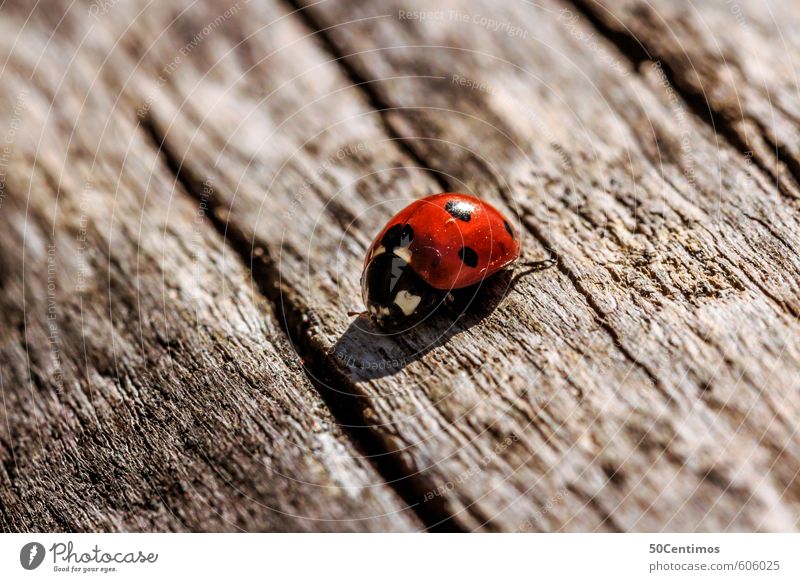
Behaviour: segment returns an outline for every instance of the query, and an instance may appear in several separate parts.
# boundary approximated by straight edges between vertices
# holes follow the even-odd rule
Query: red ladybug
[[[428,313],[448,295],[449,291],[475,285],[515,261],[520,255],[520,241],[510,222],[493,206],[472,196],[458,193],[443,193],[429,196],[412,203],[392,218],[373,241],[367,253],[361,280],[363,299],[370,317],[383,327],[393,327],[399,322],[411,322]]]

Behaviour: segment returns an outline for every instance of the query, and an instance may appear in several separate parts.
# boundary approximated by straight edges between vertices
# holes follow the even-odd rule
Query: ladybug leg
[[[557,264],[558,260],[553,258],[537,261],[527,261],[518,264],[526,269],[516,273],[511,282],[509,288],[513,288],[520,280],[526,276],[536,272],[550,268]]]
[[[473,287],[463,289],[459,289],[454,292],[448,292],[444,297],[442,301],[444,308],[450,313],[451,317],[457,318],[463,314],[474,298],[475,292]]]
[[[366,315],[369,313],[365,310],[363,311],[348,311],[347,314],[348,317]]]
[[[554,258],[544,259],[546,260],[534,261],[528,261],[521,263],[521,266],[527,267],[534,271],[543,270],[551,267],[557,264],[558,260]]]

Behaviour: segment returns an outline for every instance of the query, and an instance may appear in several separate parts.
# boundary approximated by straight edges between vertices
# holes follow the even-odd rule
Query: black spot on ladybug
[[[443,300],[445,292],[432,287],[421,278],[402,258],[387,252],[379,255],[369,262],[362,276],[362,293],[365,304],[373,320],[382,328],[395,330],[407,326],[431,313]]]
[[[381,240],[382,245],[387,251],[397,247],[408,247],[413,239],[414,233],[412,227],[408,224],[396,224],[388,229]]]
[[[394,298],[398,285],[407,271],[408,264],[401,258],[389,253],[383,253],[370,262],[366,271],[366,281],[369,292],[368,302],[385,306],[391,304]]]
[[[508,221],[504,221],[504,224],[505,228],[509,234],[512,238],[512,239],[516,239],[516,236],[511,226]]]
[[[468,266],[473,268],[477,266],[478,258],[476,251],[469,247],[465,246],[458,251],[459,256],[464,263]]]
[[[468,223],[471,219],[473,207],[471,204],[462,201],[450,200],[445,205],[445,210],[453,217]]]

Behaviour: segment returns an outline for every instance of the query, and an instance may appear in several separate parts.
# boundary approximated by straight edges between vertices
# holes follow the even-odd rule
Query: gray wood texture
[[[578,7],[606,34],[612,37],[635,60],[650,60],[660,62],[669,78],[699,115],[715,127],[719,136],[730,142],[761,167],[787,195],[798,197],[797,182],[800,178],[800,108],[797,97],[800,79],[796,68],[797,56],[800,52],[800,13],[795,2],[788,0],[754,1],[750,2],[702,0],[698,2],[659,0],[652,2],[633,0],[577,0]]]
[[[757,20],[749,33],[754,55],[727,42],[725,59],[764,73],[729,79],[715,70],[713,34],[691,34],[706,21],[734,15],[700,2],[694,11],[651,10],[639,2],[341,2],[184,2],[53,3],[46,12],[20,3],[3,6],[3,107],[16,130],[4,166],[0,255],[2,426],[0,430],[0,525],[7,530],[177,530],[796,531],[800,512],[798,412],[800,231],[796,209],[794,47],[790,19]],[[384,335],[347,311],[361,311],[359,277],[364,252],[380,226],[409,201],[439,191],[470,191],[505,210],[523,233],[524,260],[556,259],[552,269],[516,269],[485,283],[460,319],[440,317],[403,335]],[[722,95],[727,87],[741,92],[744,114],[735,116]],[[680,33],[669,39],[660,28],[661,14]],[[790,37],[781,48],[773,39],[776,30]],[[685,53],[700,73],[685,73]],[[768,68],[773,52],[783,59],[781,67]]]
[[[26,30],[22,47],[11,55],[14,74],[4,75],[3,98],[10,107],[23,100],[5,187],[0,238],[2,273],[2,456],[0,518],[3,530],[399,530],[416,530],[422,525],[341,429],[312,385],[268,304],[253,288],[240,260],[181,188],[138,123],[125,97],[109,90],[95,90],[98,71],[88,58],[69,61],[75,46]]]

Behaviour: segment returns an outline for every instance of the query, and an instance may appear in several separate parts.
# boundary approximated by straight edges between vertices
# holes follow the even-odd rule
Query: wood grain
[[[136,420],[137,438],[148,443],[151,430],[193,440],[195,455],[210,455],[208,467],[235,465],[234,482],[281,508],[291,500],[312,522],[254,509],[215,480],[198,497],[176,490],[167,499],[183,525],[128,507],[116,514],[101,492],[90,503],[96,521],[67,522],[73,527],[226,529],[226,523],[200,510],[212,490],[221,515],[235,515],[244,529],[406,529],[415,528],[504,531],[795,531],[800,513],[798,411],[800,237],[790,163],[769,158],[764,147],[748,156],[733,123],[716,133],[665,57],[657,64],[630,48],[592,8],[553,0],[538,2],[318,2],[307,6],[269,2],[124,2],[89,20],[85,3],[34,15],[31,26],[58,43],[52,67],[75,54],[80,66],[63,76],[69,85],[96,81],[105,116],[90,123],[79,100],[59,103],[52,156],[60,169],[66,160],[108,159],[103,175],[119,176],[118,139],[141,161],[117,187],[130,210],[103,219],[105,230],[130,213],[130,226],[96,244],[101,257],[124,255],[96,302],[97,320],[134,345],[119,359],[140,393],[158,392],[151,421]],[[532,272],[519,268],[484,285],[458,320],[442,315],[407,334],[386,336],[347,312],[362,309],[358,281],[364,252],[381,224],[409,201],[442,190],[469,191],[506,210],[524,233],[524,259],[556,258],[556,267]],[[204,403],[258,397],[262,432],[245,429],[240,441],[199,440],[191,423]],[[245,476],[262,469],[244,451],[254,449],[313,483],[330,484],[342,479],[370,494],[347,498],[338,486],[317,497],[288,479],[263,484]],[[142,358],[135,347],[181,362],[197,380],[149,374],[159,357]],[[50,173],[50,191],[78,192],[81,164]],[[171,456],[151,464],[162,485],[176,472],[193,472],[187,459]],[[204,212],[201,273],[185,240],[201,208]],[[79,384],[87,391],[120,391],[116,366]],[[109,361],[108,331],[91,351],[76,349],[85,362]],[[237,391],[221,394],[208,374],[222,366]],[[174,389],[199,394],[187,411],[166,398]],[[35,528],[40,521],[15,509],[8,529]],[[15,400],[8,425],[18,432],[30,423]],[[314,455],[295,453],[272,442],[288,434]],[[173,257],[143,284],[129,265],[152,268]],[[18,265],[19,237],[7,244],[3,263]],[[125,313],[148,314],[146,326],[124,324],[140,318],[108,316],[125,307]],[[159,324],[180,330],[177,341],[158,339]],[[66,146],[75,118],[84,147]],[[330,466],[322,441],[348,460]],[[162,316],[163,288],[179,290]],[[113,488],[116,476],[102,471],[97,487]],[[27,173],[44,175],[34,149]],[[51,505],[76,488],[67,480],[63,492],[45,499]],[[279,405],[263,399],[261,383],[268,383]],[[38,203],[46,226],[54,200]],[[138,466],[121,464],[131,480],[142,478]],[[46,297],[39,297],[33,312],[46,318]],[[206,280],[228,292],[208,297]],[[89,131],[110,119],[118,131]],[[371,455],[371,464],[359,457],[349,439]],[[44,112],[61,89],[42,96]],[[39,250],[38,270],[46,273],[46,252]],[[59,73],[36,85],[59,86]],[[25,359],[16,359],[19,376],[29,368]],[[153,200],[169,200],[167,215]],[[21,437],[9,432],[7,449]],[[122,514],[115,526],[101,520]]]
[[[621,363],[639,374],[589,388],[579,407],[590,415],[578,421],[572,413],[557,419],[557,427],[574,431],[557,446],[562,485],[609,517],[620,529],[791,529],[797,521],[797,435],[792,410],[797,404],[797,228],[795,207],[757,168],[698,121],[655,65],[632,69],[623,55],[570,14],[569,6],[545,2],[538,10],[521,2],[499,8],[489,3],[471,2],[468,10],[444,2],[445,16],[423,21],[402,19],[401,11],[426,11],[425,3],[361,4],[361,9],[338,12],[339,3],[322,3],[309,9],[319,29],[328,29],[331,42],[387,107],[387,117],[420,157],[447,178],[447,184],[517,204],[533,239],[551,249],[560,262],[559,277],[572,288],[565,299],[606,335]],[[571,371],[615,367],[596,346],[565,325],[557,333],[590,347]],[[578,506],[567,501],[567,528],[585,529]],[[545,278],[521,290],[522,295],[541,294]],[[516,337],[533,349],[539,336],[521,331]],[[465,77],[490,88],[483,91],[453,81]],[[433,79],[405,78],[412,71],[419,73],[422,62]],[[581,470],[574,482],[565,469],[572,463]],[[378,14],[390,14],[367,26],[360,21]],[[576,452],[585,436],[596,446]],[[538,384],[550,404],[557,396]],[[491,14],[495,26],[479,17]],[[554,442],[545,438],[534,450]]]
[[[800,55],[800,16],[796,3],[789,0],[764,0],[756,2],[671,1],[611,0],[576,0],[576,6],[602,30],[627,48],[634,59],[659,61],[676,87],[704,118],[715,127],[720,138],[729,141],[770,175],[787,195],[798,198],[800,179],[800,114],[797,60]]]
[[[169,172],[124,98],[100,80],[104,72],[74,44],[51,39],[34,25],[14,36],[3,34],[3,56],[9,58],[1,90],[4,108],[19,114],[1,207],[4,227],[0,231],[0,323],[2,411],[0,418],[0,526],[5,531],[337,530],[416,530],[422,525],[344,433],[312,385],[267,303],[252,289],[247,270]]]

